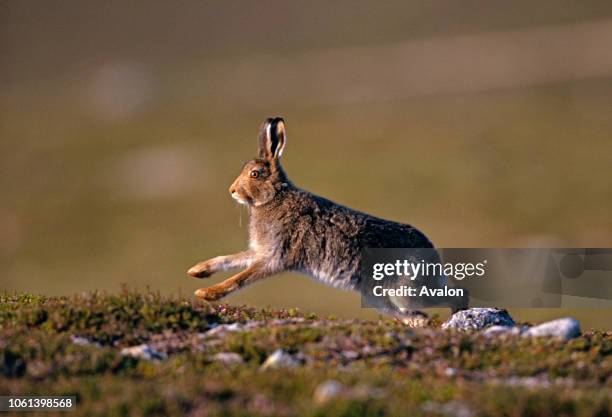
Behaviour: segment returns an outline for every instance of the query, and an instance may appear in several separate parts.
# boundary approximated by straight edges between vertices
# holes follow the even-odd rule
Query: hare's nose
[[[237,190],[233,187],[232,186],[229,190],[230,194],[231,194],[233,195],[236,191]]]

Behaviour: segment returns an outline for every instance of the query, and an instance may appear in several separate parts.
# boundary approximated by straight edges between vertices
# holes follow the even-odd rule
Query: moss
[[[125,291],[119,294],[90,293],[72,297],[40,297],[29,295],[3,295],[0,310],[0,392],[12,394],[77,394],[79,404],[74,415],[117,415],[142,416],[196,414],[235,416],[248,415],[371,416],[438,415],[461,406],[476,415],[561,415],[586,417],[610,415],[612,384],[612,334],[594,330],[566,343],[554,339],[488,338],[480,334],[432,329],[410,330],[391,320],[374,321],[330,320],[296,310],[253,309],[240,306],[202,304],[156,294]],[[121,347],[144,342],[170,355],[167,361],[151,362],[120,355]],[[294,368],[260,371],[261,363],[277,348],[300,359],[301,365]],[[318,384],[332,378],[344,386],[333,402],[315,402],[313,394]],[[231,366],[214,360],[215,353],[232,351],[242,357],[245,363]],[[241,323],[246,325],[234,332],[206,334],[213,324]],[[81,336],[96,344],[74,344],[73,336]]]

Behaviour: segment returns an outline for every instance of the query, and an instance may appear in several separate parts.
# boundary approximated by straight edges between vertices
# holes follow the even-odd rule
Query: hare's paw
[[[216,301],[222,298],[226,295],[226,292],[213,287],[208,288],[201,288],[195,291],[195,296],[201,299],[208,301]]]
[[[200,288],[195,291],[194,295],[199,298],[208,301],[214,301],[218,299],[214,291],[209,291],[209,289],[205,288]]]
[[[427,327],[431,325],[431,321],[427,314],[419,311],[413,311],[396,315],[395,318],[403,324],[409,327],[414,328],[420,328]]]
[[[187,274],[193,277],[200,278],[205,278],[211,276],[215,272],[210,262],[208,261],[204,261],[198,263],[190,268],[187,272]]]

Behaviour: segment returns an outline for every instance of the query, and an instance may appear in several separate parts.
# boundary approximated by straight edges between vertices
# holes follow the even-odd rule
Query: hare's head
[[[252,206],[261,206],[271,201],[283,187],[287,187],[288,181],[279,161],[286,144],[286,138],[284,120],[280,117],[275,118],[269,118],[260,126],[258,157],[245,163],[241,173],[231,185],[229,191],[232,197],[240,203]]]

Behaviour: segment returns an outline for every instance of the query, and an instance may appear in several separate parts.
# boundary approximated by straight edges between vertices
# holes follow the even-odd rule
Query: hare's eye
[[[260,174],[260,172],[256,170],[254,170],[250,172],[250,177],[255,179],[259,178]]]

